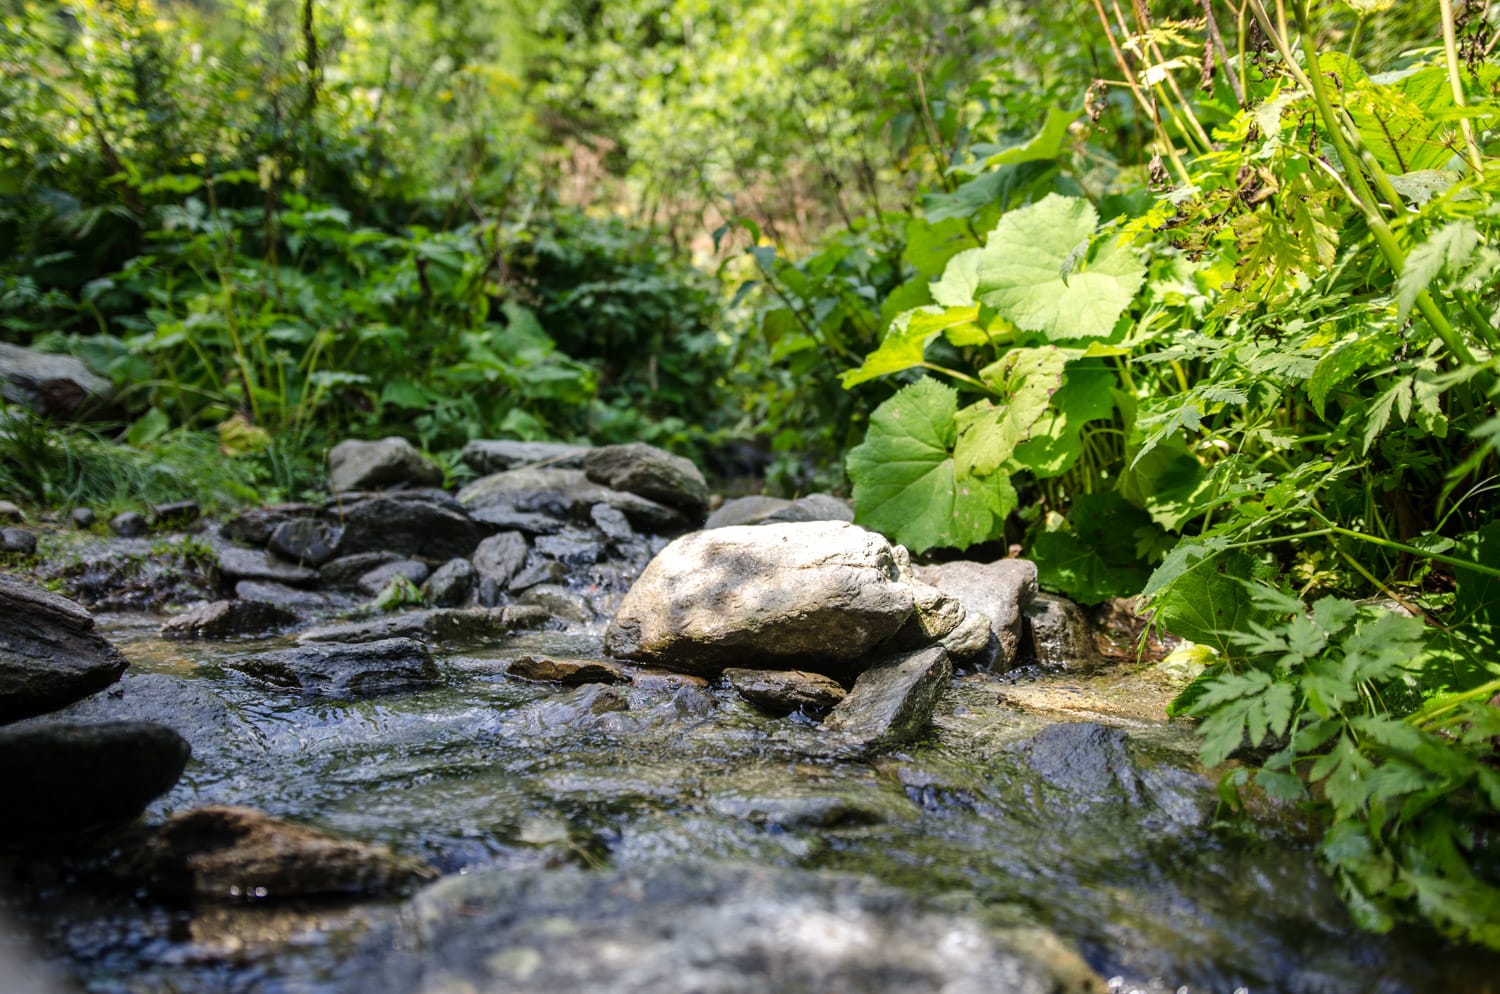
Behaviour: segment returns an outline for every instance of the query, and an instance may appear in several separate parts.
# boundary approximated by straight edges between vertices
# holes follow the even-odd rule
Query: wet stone
[[[308,642],[291,649],[228,659],[226,665],[263,682],[313,695],[347,697],[363,697],[403,691],[433,685],[441,677],[428,649],[422,642],[408,638],[391,638],[372,642],[353,644]]]
[[[258,580],[241,580],[234,586],[235,596],[241,600],[267,603],[288,609],[325,610],[335,606],[335,602],[327,595],[317,591],[299,589],[275,582]]]
[[[275,529],[282,524],[300,519],[317,517],[322,512],[318,506],[305,503],[290,503],[249,509],[226,521],[221,530],[224,537],[253,546],[265,546]]]
[[[70,512],[69,519],[74,528],[83,529],[92,528],[97,519],[96,513],[91,508],[85,507],[76,507]]]
[[[201,512],[198,504],[193,501],[181,501],[153,506],[150,515],[150,522],[153,527],[159,529],[181,528],[197,520]]]
[[[470,556],[488,532],[487,528],[476,522],[446,494],[415,492],[395,493],[358,501],[345,507],[342,520],[343,530],[336,552],[341,556],[365,552],[386,552],[441,560]]]
[[[124,538],[130,538],[139,537],[146,534],[149,528],[146,518],[137,512],[128,511],[115,515],[109,523],[111,530],[117,535]]]
[[[0,530],[0,552],[17,553],[24,555],[31,555],[35,554],[37,543],[36,536],[31,532],[23,528],[7,527]]]
[[[122,653],[94,629],[93,617],[76,603],[37,586],[0,573],[0,724],[55,710],[106,687],[118,680],[128,665]]]
[[[498,603],[501,594],[527,561],[528,546],[524,537],[519,532],[509,531],[492,535],[480,542],[474,551],[471,560],[476,579],[479,604],[489,606]]]
[[[347,440],[336,445],[329,453],[329,488],[336,493],[366,490],[397,485],[434,486],[442,482],[443,470],[403,438],[392,436],[373,441]]]
[[[501,637],[518,627],[527,627],[525,618],[515,613],[512,608],[438,609],[411,611],[364,620],[344,622],[319,626],[298,634],[298,641],[358,643],[394,638],[409,638],[429,642],[458,642]]]
[[[396,561],[401,557],[393,553],[376,551],[343,556],[332,560],[322,565],[318,572],[320,585],[337,588],[352,588],[356,586],[360,577],[376,567]]]
[[[539,559],[529,563],[511,579],[507,588],[512,593],[520,592],[542,584],[562,584],[567,578],[567,569],[563,564],[554,560]]]
[[[293,624],[298,620],[296,614],[285,607],[262,601],[240,600],[223,600],[197,605],[170,619],[161,626],[161,633],[164,637],[182,639],[213,639],[269,633]]]
[[[824,675],[799,671],[789,671],[730,668],[723,671],[723,677],[738,694],[752,704],[771,714],[783,715],[800,710],[813,714],[820,714],[835,706],[846,697],[847,691],[836,681]]]
[[[574,568],[587,566],[598,562],[605,553],[600,535],[590,532],[571,529],[561,534],[538,537],[532,545],[536,553]]]
[[[581,465],[583,458],[589,451],[588,447],[562,443],[475,439],[465,444],[460,455],[461,460],[477,473],[484,475],[526,466],[543,464],[560,468],[575,468]]]
[[[583,459],[583,467],[588,479],[615,490],[634,494],[694,514],[700,514],[708,506],[709,490],[701,471],[691,461],[650,445],[635,443],[600,447],[588,452]]]
[[[457,607],[466,602],[474,589],[476,574],[470,560],[456,557],[444,563],[428,577],[422,588],[424,602],[435,607]]]
[[[573,686],[592,683],[625,683],[627,678],[623,668],[617,664],[604,661],[532,655],[518,656],[507,668],[507,674],[516,678],[540,682],[550,682]]]
[[[623,512],[602,502],[593,506],[590,510],[590,519],[605,537],[613,542],[629,542],[637,536]]]
[[[587,600],[581,595],[565,587],[549,584],[542,584],[529,588],[520,595],[518,603],[537,606],[548,612],[552,617],[585,625],[593,623],[597,619],[597,615]]]
[[[1087,671],[1103,665],[1105,661],[1094,639],[1092,627],[1082,608],[1068,599],[1050,594],[1038,594],[1027,608],[1025,614],[1031,637],[1030,645],[1035,663],[1045,671]]]
[[[141,813],[150,802],[171,788],[181,775],[191,752],[186,741],[171,728],[148,722],[122,721],[92,724],[52,721],[0,729],[0,791],[4,796],[5,817],[0,819],[0,841],[13,841],[127,821]]]
[[[297,586],[307,586],[317,581],[319,575],[315,570],[282,561],[261,550],[240,548],[236,546],[226,546],[218,551],[220,573],[227,579],[233,581],[245,580],[266,581]]]
[[[419,560],[403,559],[378,566],[360,576],[356,584],[360,590],[372,597],[377,596],[398,576],[403,577],[415,585],[420,585],[429,575],[429,567]]]
[[[823,731],[838,734],[860,748],[886,748],[914,738],[929,726],[934,706],[951,679],[952,667],[946,650],[935,647],[906,655],[888,658],[861,673],[850,692],[823,722]]]
[[[166,896],[214,901],[252,902],[314,897],[379,896],[437,878],[437,871],[424,862],[399,855],[388,848],[347,839],[278,819],[253,809],[217,805],[181,813],[167,820],[157,831],[142,859],[151,890]]]
[[[297,518],[280,523],[272,530],[267,542],[269,549],[282,558],[296,564],[315,568],[323,565],[333,556],[342,532],[336,525],[313,518]]]

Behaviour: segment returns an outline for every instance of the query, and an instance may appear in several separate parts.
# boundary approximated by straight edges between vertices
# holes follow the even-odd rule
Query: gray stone
[[[89,613],[72,601],[33,585],[0,573],[0,724],[52,711],[106,687],[118,680],[128,665],[124,655],[93,629],[95,624]]]
[[[656,502],[680,509],[691,515],[701,514],[708,506],[709,488],[700,470],[690,460],[642,443],[599,447],[589,452],[583,458],[583,467],[588,479],[618,491],[632,493]]]
[[[265,546],[269,541],[271,535],[280,524],[305,518],[315,518],[321,514],[321,509],[315,505],[304,503],[289,503],[249,509],[226,521],[222,527],[222,534],[227,538],[253,546]]]
[[[201,509],[195,501],[180,501],[152,506],[150,513],[150,524],[155,529],[173,529],[182,528],[196,521],[200,517]]]
[[[518,604],[531,605],[544,609],[554,618],[586,625],[591,624],[597,620],[597,615],[587,599],[576,592],[555,584],[542,584],[528,588],[518,597]]]
[[[539,560],[531,562],[511,579],[507,587],[510,592],[517,593],[544,584],[561,584],[567,579],[567,569],[563,564],[554,560]]]
[[[605,553],[605,542],[600,534],[592,530],[568,529],[559,534],[537,537],[532,546],[537,555],[560,562],[567,567],[577,569],[598,563]]]
[[[1123,730],[1088,722],[1049,725],[1035,736],[1015,746],[1015,750],[1025,757],[1029,766],[1049,784],[1063,792],[1072,801],[1087,803],[1110,801],[1138,804],[1141,799],[1141,784],[1134,764],[1126,748],[1127,737]]]
[[[241,580],[234,587],[235,596],[241,600],[266,603],[293,610],[300,609],[323,610],[335,607],[335,602],[327,595],[318,591],[298,589],[271,581]]]
[[[595,505],[602,503],[621,511],[639,529],[649,532],[682,530],[692,524],[679,510],[635,494],[614,490],[589,480],[583,470],[548,468],[514,469],[484,477],[471,483],[458,493],[458,499],[474,513],[501,507],[508,514],[520,513],[537,514],[564,520],[587,521]]]
[[[1103,665],[1105,661],[1093,637],[1093,629],[1082,609],[1076,603],[1059,596],[1041,593],[1026,607],[1025,616],[1031,635],[1031,648],[1035,664],[1046,671],[1086,671]]]
[[[423,585],[422,590],[425,603],[435,607],[457,607],[465,603],[475,588],[476,572],[469,559],[455,558],[449,560],[432,573]]]
[[[152,800],[169,790],[179,779],[191,752],[186,741],[172,729],[153,723],[128,721],[93,724],[53,721],[0,729],[0,783],[6,796],[5,815],[0,821],[0,841],[17,841],[119,823],[138,816]]]
[[[622,667],[607,661],[545,656],[526,654],[518,657],[510,663],[506,670],[509,676],[532,681],[560,683],[571,686],[593,683],[613,684],[627,682],[627,677]]]
[[[911,801],[875,795],[871,796],[850,795],[815,789],[794,788],[778,790],[733,791],[717,794],[710,799],[709,808],[716,814],[739,821],[788,829],[822,829],[881,824],[912,812]]]
[[[415,897],[407,914],[369,937],[341,966],[333,987],[363,994],[463,991],[479,994],[534,994],[562,992],[741,994],[907,994],[942,991],[946,994],[1102,994],[1105,984],[1077,957],[1049,953],[1061,943],[1043,941],[1035,929],[1001,932],[972,918],[941,910],[867,877],[760,865],[719,865],[692,861],[651,866],[648,871],[494,870],[447,877]]]
[[[567,527],[567,520],[540,513],[521,511],[509,504],[502,503],[470,509],[471,517],[476,521],[500,531],[516,531],[535,536],[554,533]]]
[[[22,508],[10,500],[0,500],[0,523],[18,523],[24,521],[26,516]]]
[[[760,526],[729,527],[694,533],[675,540],[646,567],[623,601],[605,636],[605,648],[612,656],[690,672],[711,672],[750,661],[767,668],[844,672],[901,629],[914,609],[911,586],[902,580],[895,552],[882,536],[844,522],[811,522]]]
[[[490,640],[503,636],[514,630],[536,627],[538,623],[529,612],[512,605],[502,608],[443,609],[408,611],[364,620],[334,623],[311,628],[297,635],[298,641],[360,643],[400,637],[436,643]],[[543,615],[542,621],[550,620],[550,616]]]
[[[325,563],[318,571],[319,583],[324,586],[338,588],[354,588],[359,578],[377,566],[396,561],[402,557],[390,552],[368,552],[354,554],[337,558]]]
[[[801,710],[810,714],[820,714],[837,705],[847,694],[845,688],[830,677],[802,671],[790,671],[729,668],[724,670],[723,677],[738,694],[752,704],[772,714],[782,715]]]
[[[144,535],[148,532],[149,526],[145,517],[138,512],[126,511],[115,515],[109,522],[110,527],[115,534],[125,538],[132,538]]]
[[[442,484],[443,470],[403,438],[391,436],[377,441],[346,440],[333,447],[328,456],[330,489],[336,493],[374,489],[396,485],[433,486]]]
[[[579,468],[589,447],[564,443],[477,439],[466,443],[460,454],[461,460],[478,474],[483,475],[529,466],[544,465],[561,468]]]
[[[180,639],[217,639],[270,633],[293,624],[298,620],[296,614],[284,607],[263,601],[243,600],[222,600],[197,605],[170,619],[162,625],[160,632],[164,637]]]
[[[829,715],[822,726],[825,731],[838,734],[861,749],[888,748],[913,738],[928,727],[935,705],[951,679],[952,667],[947,652],[938,646],[913,653],[889,658],[862,672],[848,695]]]
[[[854,513],[847,501],[823,493],[813,493],[794,501],[769,496],[753,495],[729,500],[708,516],[703,528],[714,528],[743,525],[827,520],[853,522]]]
[[[440,874],[425,862],[396,854],[389,848],[342,838],[274,818],[253,809],[227,806],[208,806],[172,816],[156,832],[144,856],[151,890],[165,896],[240,903],[319,897],[379,896],[434,879]]]
[[[398,576],[404,577],[414,585],[419,585],[426,580],[430,572],[429,567],[419,560],[403,559],[380,565],[362,575],[357,582],[358,589],[370,596],[377,596]]]
[[[496,534],[485,539],[475,548],[471,560],[477,581],[478,601],[482,606],[492,606],[498,602],[503,591],[525,564],[530,550],[525,539],[519,532],[510,531]]]
[[[912,616],[886,647],[895,651],[913,651],[935,644],[945,648],[956,663],[978,660],[988,664],[997,650],[988,619],[979,613],[970,611],[958,600],[928,584],[914,578],[910,580],[914,598],[914,610]]]
[[[363,697],[403,691],[433,685],[439,678],[439,671],[423,642],[408,638],[391,638],[378,641],[352,644],[307,642],[291,649],[251,655],[228,660],[226,665],[264,682],[318,696]]]
[[[42,353],[0,341],[0,395],[4,400],[22,405],[45,417],[57,420],[83,420],[109,414],[113,404],[113,388],[108,380],[91,372],[82,361],[71,356]]]
[[[311,585],[319,579],[317,571],[308,567],[295,565],[276,558],[264,551],[256,549],[247,549],[236,546],[226,546],[218,550],[219,569],[222,576],[231,582],[243,580],[264,581],[297,586]]]
[[[1037,594],[1037,572],[1034,562],[1018,559],[1003,559],[988,563],[957,561],[913,568],[918,579],[957,599],[970,612],[987,617],[996,640],[996,654],[991,666],[998,671],[1005,671],[1015,664],[1023,629],[1023,612]]]
[[[384,552],[442,560],[470,555],[489,531],[462,510],[455,510],[449,499],[436,500],[425,494],[392,494],[359,501],[345,508],[337,554],[341,557],[359,553]]]
[[[632,541],[636,535],[624,513],[608,504],[596,504],[590,510],[590,518],[595,525],[609,540],[617,543]]]
[[[269,550],[284,559],[299,565],[315,568],[322,566],[333,557],[343,530],[335,525],[315,518],[294,518],[280,523],[273,528],[267,540]]]
[[[74,507],[69,516],[70,521],[75,528],[82,529],[92,528],[97,519],[96,514],[90,507]]]
[[[8,527],[0,530],[0,552],[19,553],[23,555],[33,555],[37,547],[37,537],[30,531],[22,528]]]

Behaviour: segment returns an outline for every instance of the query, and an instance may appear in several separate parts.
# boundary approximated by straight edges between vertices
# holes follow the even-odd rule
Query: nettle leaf
[[[846,464],[853,486],[857,522],[919,552],[938,546],[961,548],[996,537],[1018,500],[1007,475],[1000,473],[981,479],[957,468],[952,452],[957,438],[957,391],[928,377],[904,388],[874,411],[864,442],[850,451]]]
[[[1448,223],[1437,229],[1424,241],[1414,246],[1407,257],[1405,265],[1397,281],[1398,320],[1404,321],[1415,303],[1417,297],[1445,270],[1451,274],[1458,274],[1471,259],[1480,241],[1478,229],[1467,219]]]
[[[1051,340],[1109,336],[1145,279],[1145,269],[1131,248],[1111,238],[1094,241],[1098,219],[1095,209],[1085,200],[1050,194],[1037,203],[1006,213],[990,234],[978,260],[976,298],[1025,330],[1042,332]],[[1092,248],[1081,255],[1075,254],[1082,243]]]

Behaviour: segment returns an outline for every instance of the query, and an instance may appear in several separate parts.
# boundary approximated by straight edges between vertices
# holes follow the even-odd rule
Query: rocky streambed
[[[547,991],[862,992],[1419,992],[1491,990],[1496,962],[1418,931],[1371,937],[1353,928],[1290,817],[1253,827],[1218,823],[1213,783],[1196,764],[1190,729],[1163,716],[1172,680],[1152,665],[1105,661],[1058,601],[1031,601],[1035,576],[1015,561],[922,567],[848,523],[833,499],[727,508],[772,523],[695,531],[707,507],[670,496],[696,486],[642,470],[639,452],[606,483],[557,464],[583,455],[526,452],[531,465],[500,467],[479,483],[484,501],[423,491],[405,470],[373,483],[409,487],[312,507],[269,509],[191,534],[219,563],[202,578],[204,603],[187,610],[99,611],[91,620],[108,644],[67,648],[113,671],[72,680],[61,711],[57,691],[0,730],[0,765],[8,762],[1,871],[12,928],[0,928],[0,990],[22,992],[21,961],[42,991],[331,994]],[[128,545],[42,534],[45,557],[99,592],[140,589],[100,571]],[[403,556],[426,589],[425,604],[369,613],[401,581],[361,579]],[[128,792],[130,777],[176,763],[169,787],[141,785],[135,811],[89,809],[87,800]],[[123,730],[91,762],[46,766],[101,728]],[[33,595],[12,619],[50,610],[87,642],[88,616]],[[16,752],[15,741],[46,733],[52,746]],[[150,737],[163,727],[181,738],[181,753]],[[443,522],[469,537],[435,539]]]

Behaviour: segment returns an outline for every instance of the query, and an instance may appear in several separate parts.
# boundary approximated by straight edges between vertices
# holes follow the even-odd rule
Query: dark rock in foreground
[[[415,492],[408,494],[394,494],[362,500],[345,509],[342,532],[336,552],[339,557],[362,553],[380,552],[442,560],[469,556],[487,533],[487,529],[451,502],[451,498]]]
[[[384,994],[462,990],[474,994],[565,992],[740,994],[887,994],[939,991],[951,994],[1094,994],[1105,989],[1099,978],[1046,933],[991,931],[972,918],[930,909],[912,897],[863,877],[761,867],[669,864],[644,874],[555,871],[539,873],[489,872],[446,878],[416,896],[400,924],[370,938],[350,960],[338,989]]]
[[[36,586],[0,574],[0,724],[55,710],[115,683],[128,665],[126,658],[95,630],[93,618],[75,603]]]
[[[0,817],[0,840],[13,842],[122,822],[138,816],[152,800],[169,790],[179,778],[191,753],[187,742],[171,728],[148,722],[126,721],[91,724],[51,721],[0,730],[0,788],[6,796],[4,817]]]
[[[403,438],[392,436],[373,441],[349,440],[339,443],[329,453],[329,488],[335,493],[366,490],[395,485],[434,486],[443,481],[443,470]]]
[[[145,856],[150,888],[159,893],[176,897],[237,902],[337,896],[372,896],[397,891],[436,877],[438,872],[422,861],[398,855],[387,848],[336,837],[316,830],[282,821],[250,808],[212,805],[174,816],[162,825]]]
[[[723,673],[724,678],[740,696],[768,713],[782,715],[801,710],[816,714],[833,707],[845,698],[847,692],[838,682],[824,675],[799,671],[789,671],[728,668]]]
[[[429,686],[438,680],[440,672],[423,642],[408,638],[391,638],[372,642],[349,644],[309,642],[295,648],[228,660],[226,665],[270,684],[322,696],[372,696]]]

